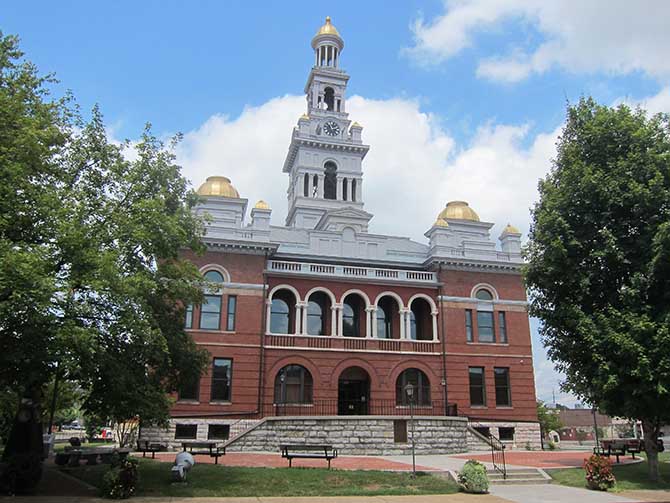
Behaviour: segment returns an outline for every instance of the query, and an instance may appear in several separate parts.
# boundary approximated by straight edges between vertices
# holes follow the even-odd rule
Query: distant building
[[[567,441],[594,440],[594,416],[591,409],[575,408],[577,409],[569,409],[559,410],[559,417],[563,426],[559,432],[560,441]],[[603,434],[603,438],[613,438],[618,436],[615,431],[612,417],[596,412],[595,419],[597,425],[601,430]]]

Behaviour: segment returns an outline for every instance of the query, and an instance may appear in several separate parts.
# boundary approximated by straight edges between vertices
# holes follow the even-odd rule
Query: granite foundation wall
[[[341,455],[398,455],[411,453],[411,421],[405,417],[354,416],[348,417],[322,417],[266,418],[264,422],[229,443],[227,447],[227,451],[264,451],[277,452],[282,444],[327,444],[337,448]],[[414,419],[414,433],[416,452],[423,454],[443,454],[463,452],[467,451],[467,419],[450,417],[421,417]],[[396,429],[407,433],[406,441],[395,442]]]

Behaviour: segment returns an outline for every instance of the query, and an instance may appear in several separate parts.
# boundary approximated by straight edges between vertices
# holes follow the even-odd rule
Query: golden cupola
[[[450,201],[437,217],[437,221],[450,219],[459,220],[465,220],[479,222],[480,218],[474,210],[470,208],[467,202],[463,201]]]
[[[202,196],[215,196],[239,199],[240,197],[238,192],[232,184],[229,178],[222,176],[211,176],[206,179],[206,181],[198,188],[197,193]]]
[[[313,38],[311,44],[313,49],[325,44],[333,49],[327,54],[325,52],[319,55],[322,58],[333,59],[333,64],[328,64],[324,65],[322,59],[317,58],[317,66],[337,66],[334,61],[338,56],[337,52],[341,51],[344,47],[344,42],[338,31],[332,23],[330,16],[327,16],[325,20],[325,24],[321,26]],[[330,45],[334,43],[334,46]]]
[[[506,227],[503,230],[503,234],[521,234],[521,233],[518,228],[508,223]]]

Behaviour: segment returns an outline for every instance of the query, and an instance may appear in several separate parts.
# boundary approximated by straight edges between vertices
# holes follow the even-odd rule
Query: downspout
[[[443,395],[445,410],[445,415],[449,415],[446,366],[446,352],[445,329],[445,321],[446,315],[443,304],[443,293],[441,277],[442,268],[442,264],[438,263],[438,298],[440,309],[440,336],[442,351],[442,371]]]
[[[263,291],[261,307],[260,340],[259,374],[258,389],[258,399],[257,408],[258,414],[262,417],[264,412],[263,409],[264,383],[265,379],[264,359],[265,345],[265,337],[267,321],[266,316],[267,308],[266,304],[267,300],[268,287],[267,283],[268,251],[265,252],[263,271]]]

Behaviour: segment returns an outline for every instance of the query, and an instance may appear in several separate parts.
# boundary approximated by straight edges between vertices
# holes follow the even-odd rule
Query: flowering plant
[[[590,489],[605,491],[611,488],[615,485],[616,481],[609,458],[594,454],[584,461],[585,476],[587,484]]]
[[[105,497],[113,499],[125,499],[129,498],[134,494],[138,479],[138,460],[128,457],[120,460],[116,455],[109,470],[105,475],[103,481],[103,493]]]

